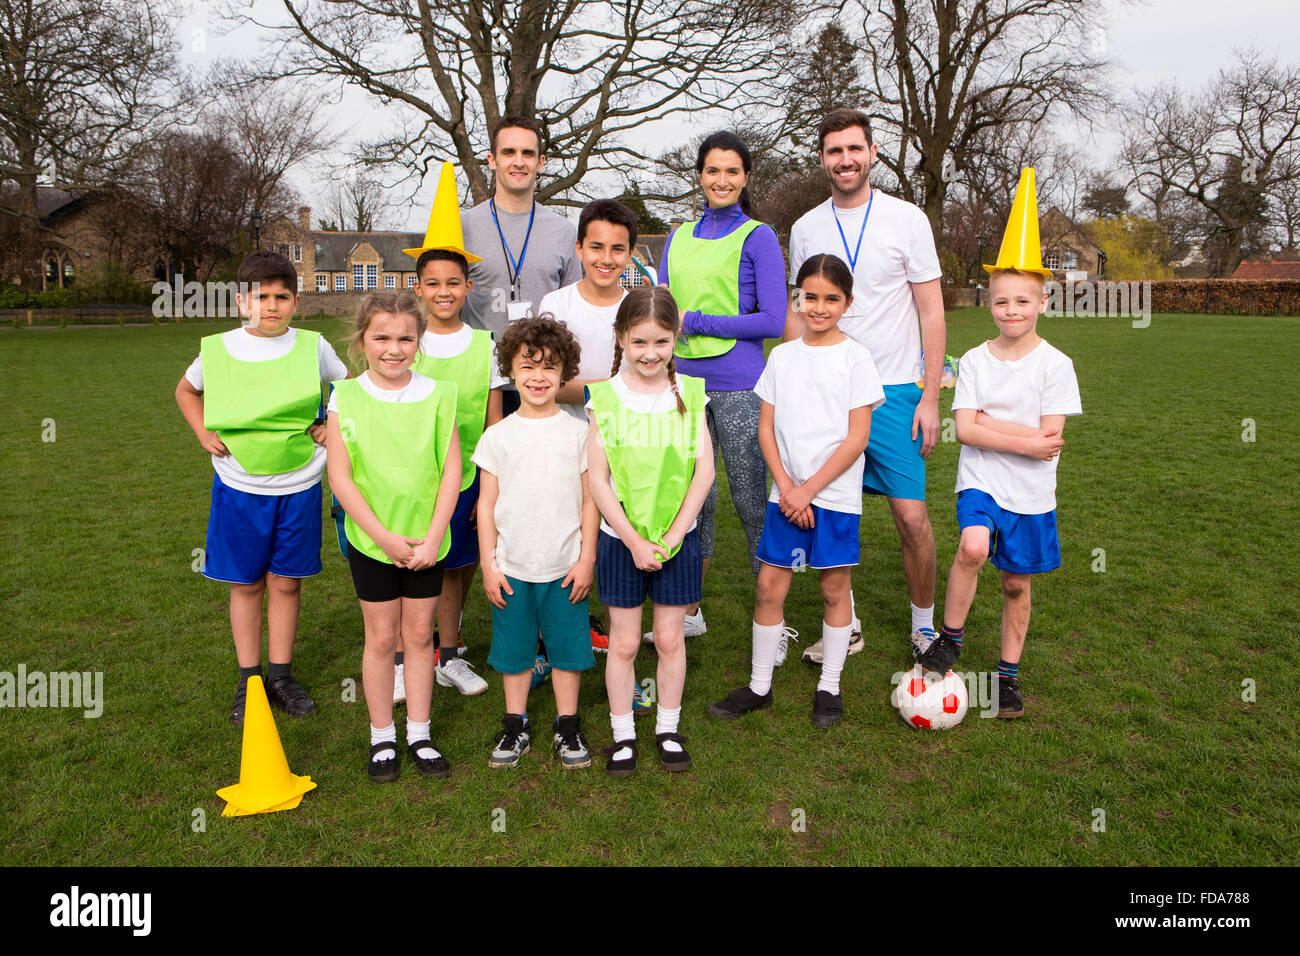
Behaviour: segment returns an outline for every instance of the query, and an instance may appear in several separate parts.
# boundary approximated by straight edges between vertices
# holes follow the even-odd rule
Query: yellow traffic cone
[[[252,676],[248,680],[240,778],[239,783],[217,791],[217,795],[228,801],[222,816],[238,816],[292,809],[298,806],[304,793],[318,785],[308,776],[293,775],[290,771],[272,715],[261,676]]]
[[[426,251],[438,249],[460,253],[470,263],[482,261],[480,257],[465,250],[462,226],[452,163],[443,162],[440,177],[432,208],[424,243],[421,247],[402,250],[416,260]]]
[[[1000,269],[1012,269],[1039,274],[1049,279],[1053,278],[1053,272],[1042,265],[1034,168],[1023,168],[996,264],[992,266],[986,264],[982,267],[990,273]]]

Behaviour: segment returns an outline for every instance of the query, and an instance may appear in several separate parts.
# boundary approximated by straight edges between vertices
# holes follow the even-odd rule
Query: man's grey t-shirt
[[[576,227],[565,218],[539,204],[535,204],[535,217],[529,234],[529,213],[510,213],[498,208],[495,222],[489,201],[464,212],[462,222],[466,249],[484,260],[470,265],[470,278],[474,285],[463,308],[462,319],[472,327],[491,331],[499,339],[507,324],[507,304],[511,301],[510,272],[502,245],[502,235],[516,261],[524,250],[525,236],[528,242],[518,283],[517,301],[530,303],[534,313],[544,295],[581,279],[581,266],[575,255]]]

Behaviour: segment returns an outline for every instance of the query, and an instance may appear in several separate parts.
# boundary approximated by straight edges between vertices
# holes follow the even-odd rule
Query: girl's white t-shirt
[[[370,371],[366,370],[357,377],[360,387],[369,395],[377,400],[392,403],[412,403],[422,401],[433,392],[436,384],[434,380],[414,371],[406,385],[399,389],[385,389],[374,383]],[[336,395],[332,391],[327,406],[327,412],[338,413]]]
[[[310,488],[319,481],[326,464],[324,445],[314,445],[312,459],[298,469],[276,475],[252,475],[245,471],[232,455],[212,456],[213,467],[224,485],[247,493],[277,496],[293,494]],[[241,327],[222,334],[222,343],[234,359],[249,362],[268,361],[284,357],[292,350],[298,331],[292,326],[280,335],[272,337],[255,335]],[[322,334],[318,339],[319,372],[322,384],[345,378],[349,371]],[[185,377],[196,390],[203,392],[202,358],[201,354],[187,369]]]
[[[457,357],[467,351],[472,343],[473,329],[463,324],[456,332],[448,334],[438,334],[426,329],[420,340],[419,351],[434,358],[441,359],[449,359]],[[496,389],[509,384],[510,380],[500,374],[497,359],[495,339],[493,339],[491,348],[489,389]]]
[[[923,211],[916,206],[875,189],[864,231],[867,203],[852,209],[832,208],[832,200],[826,200],[797,220],[790,232],[790,285],[794,285],[799,268],[814,254],[834,254],[849,265],[849,253],[857,249],[859,235],[862,239],[853,271],[854,299],[838,327],[869,350],[884,386],[920,381],[922,373],[919,315],[910,284],[931,281],[942,276],[932,229]]]
[[[613,325],[621,301],[607,306],[593,305],[583,298],[578,289],[578,283],[574,283],[548,293],[541,299],[538,314],[549,312],[557,319],[564,322],[577,340],[581,350],[578,378],[586,380],[610,378],[615,348]],[[562,403],[558,406],[583,422],[587,420],[583,404],[579,403]]]
[[[775,347],[753,391],[761,400],[774,406],[774,431],[781,464],[796,485],[807,481],[828,461],[848,435],[848,417],[851,410],[860,407],[876,408],[886,400],[871,353],[857,342],[849,338],[831,346],[810,346],[800,338]],[[864,458],[859,454],[849,468],[827,484],[812,502],[819,507],[843,513],[861,514]],[[773,481],[769,501],[779,502],[780,490]]]
[[[1071,359],[1043,340],[1027,355],[1015,361],[1002,361],[993,356],[986,342],[968,351],[960,360],[952,409],[975,409],[1003,421],[1038,428],[1044,415],[1082,415],[1080,392]],[[956,491],[974,488],[988,493],[1002,509],[1027,516],[1055,510],[1056,473],[1060,455],[1048,462],[1015,453],[994,451],[963,444],[959,457]]]
[[[677,413],[677,397],[670,387],[666,387],[662,392],[652,393],[635,392],[628,387],[621,374],[610,378],[611,384],[618,399],[632,411],[641,414],[656,414],[670,411]],[[605,520],[602,514],[601,531],[617,539],[618,534]],[[610,485],[616,497],[622,500],[611,472],[610,477]],[[597,430],[593,429],[596,441],[603,449],[603,443]],[[592,404],[589,398],[584,407],[589,412],[592,408]],[[697,451],[697,460],[704,455],[701,446]],[[693,521],[687,532],[696,528],[697,521]],[[705,395],[705,406],[708,402],[707,394]],[[701,422],[701,430],[705,426]]]

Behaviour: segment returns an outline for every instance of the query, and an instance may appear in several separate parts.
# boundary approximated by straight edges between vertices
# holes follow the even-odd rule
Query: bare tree
[[[709,0],[492,0],[483,3],[428,0],[370,0],[366,2],[280,0],[281,18],[261,22],[276,36],[270,53],[244,65],[243,76],[249,80],[312,76],[341,81],[370,93],[404,124],[399,134],[367,147],[365,159],[397,165],[420,176],[439,160],[452,159],[463,169],[475,201],[486,199],[491,187],[482,160],[488,147],[487,132],[505,114],[533,116],[542,124],[548,161],[538,198],[574,201],[588,172],[651,162],[632,142],[660,120],[715,107],[761,110],[778,106],[780,95],[775,80],[789,51],[789,35],[835,4],[822,0],[753,0],[725,5]],[[232,3],[231,16],[245,17]]]
[[[333,184],[327,195],[324,209],[332,222],[339,230],[352,230],[363,232],[374,230],[382,214],[387,211],[388,205],[384,200],[385,190],[378,181],[363,171],[358,171]]]

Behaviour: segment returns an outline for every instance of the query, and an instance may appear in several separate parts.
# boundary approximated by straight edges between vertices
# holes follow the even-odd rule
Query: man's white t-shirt
[[[420,341],[419,351],[434,358],[441,359],[452,359],[464,353],[472,346],[473,329],[462,323],[461,327],[455,332],[448,334],[438,334],[426,329]],[[500,374],[497,361],[495,338],[491,345],[490,369],[491,367],[489,389],[495,389],[509,384],[510,380]]]
[[[325,447],[315,444],[311,459],[302,467],[282,474],[254,475],[247,473],[231,454],[212,457],[213,466],[221,481],[229,487],[248,493],[266,495],[289,495],[308,489],[318,482],[326,464]],[[291,327],[278,336],[268,337],[256,335],[241,327],[222,334],[222,343],[235,359],[248,362],[268,361],[284,357],[292,350],[298,331]],[[349,371],[323,335],[318,337],[318,357],[321,382],[326,383],[346,378]],[[203,392],[202,358],[201,354],[187,369],[185,377],[196,390]]]
[[[511,414],[484,431],[471,460],[498,480],[499,492],[493,515],[498,532],[494,561],[501,572],[520,581],[542,583],[560,580],[577,563],[581,553],[582,474],[587,471],[587,428],[570,415],[558,412],[543,420]]]
[[[613,388],[620,401],[632,411],[639,414],[656,414],[670,411],[677,414],[677,397],[670,387],[659,393],[647,393],[635,392],[628,387],[620,374],[610,379]],[[607,523],[602,514],[601,531],[613,537],[618,538],[618,533]],[[616,497],[622,500],[611,472],[610,477],[610,485]],[[696,461],[703,456],[702,444],[697,449]],[[593,406],[589,399],[584,408],[590,411]],[[687,532],[696,528],[697,521],[693,521]],[[706,432],[705,426],[701,422],[700,433]],[[603,446],[597,430],[596,439]],[[708,405],[708,399],[706,394],[704,404]]]
[[[1022,359],[1004,362],[993,356],[986,342],[968,351],[960,360],[952,409],[975,409],[1002,421],[1038,428],[1044,415],[1082,415],[1080,394],[1072,360],[1044,340]],[[1058,456],[1050,461],[963,445],[960,450],[956,490],[977,489],[988,493],[1004,509],[1024,516],[1054,511]]]
[[[574,283],[544,295],[537,314],[549,312],[557,319],[564,322],[577,340],[581,350],[578,378],[585,380],[610,378],[615,346],[613,324],[625,290],[619,302],[606,306],[593,305],[583,298],[578,289],[579,283]],[[580,420],[587,421],[583,403],[562,403],[558,406]]]
[[[930,281],[942,277],[931,226],[922,209],[875,189],[869,217],[862,231],[868,203],[852,209],[833,208],[829,198],[795,222],[790,232],[790,285],[794,285],[799,270],[806,260],[816,254],[834,254],[854,269],[854,300],[839,324],[839,329],[869,349],[883,385],[898,385],[922,379],[921,345],[918,312],[910,284]],[[855,268],[851,266],[849,254],[857,248],[859,234],[863,237]]]
[[[774,431],[781,464],[796,485],[806,482],[828,461],[848,435],[848,416],[852,409],[865,406],[875,409],[886,399],[870,352],[851,338],[830,346],[811,346],[799,339],[775,346],[753,391],[762,401],[774,406]],[[843,513],[861,514],[864,456],[858,455],[848,469],[830,482],[812,501],[819,507]],[[779,502],[781,492],[774,481],[769,501]]]

